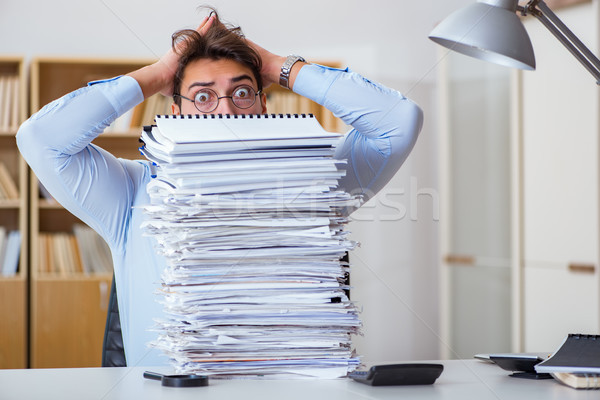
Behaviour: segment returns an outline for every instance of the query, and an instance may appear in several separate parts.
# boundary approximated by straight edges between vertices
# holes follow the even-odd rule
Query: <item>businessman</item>
[[[117,289],[121,322],[127,365],[163,365],[169,360],[147,345],[157,334],[150,330],[154,319],[162,316],[162,306],[154,300],[166,260],[155,253],[153,239],[143,235],[140,226],[145,218],[140,206],[150,203],[145,188],[152,178],[149,161],[120,159],[91,143],[112,121],[150,96],[159,93],[173,97],[173,114],[266,114],[268,107],[263,89],[273,84],[279,84],[326,107],[353,128],[339,139],[335,158],[348,160],[347,173],[340,183],[340,188],[363,197],[365,201],[383,188],[404,162],[414,145],[423,122],[423,116],[419,107],[400,93],[369,80],[347,69],[334,69],[309,63],[299,56],[279,56],[268,51],[244,37],[240,29],[223,24],[214,12],[194,29],[174,33],[172,49],[157,62],[123,76],[92,83],[48,104],[23,124],[17,135],[17,142],[22,155],[43,184],[63,206],[99,233],[111,247]]]

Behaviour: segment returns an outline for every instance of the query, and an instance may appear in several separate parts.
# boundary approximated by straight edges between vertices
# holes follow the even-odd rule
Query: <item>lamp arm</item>
[[[546,4],[543,0],[532,0],[524,7],[519,9],[523,15],[530,13],[534,16],[547,28],[596,79],[596,83],[600,86],[600,61],[577,37],[558,17]]]

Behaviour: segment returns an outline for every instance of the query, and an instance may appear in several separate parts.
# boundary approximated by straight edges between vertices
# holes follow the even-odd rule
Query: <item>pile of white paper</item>
[[[145,208],[148,217],[142,228],[157,241],[157,251],[166,257],[168,266],[164,272],[161,299],[169,319],[158,321],[159,337],[152,345],[161,349],[172,361],[178,372],[222,376],[285,376],[331,378],[343,376],[360,362],[351,349],[351,335],[359,332],[360,324],[355,305],[346,297],[344,282],[348,267],[339,259],[354,246],[343,229],[347,221],[340,210],[358,205],[358,200],[345,192],[336,190],[338,181],[344,174],[344,162],[332,158],[339,135],[325,132],[312,116],[208,116],[157,116],[155,127],[144,129],[142,153],[156,165],[156,176],[147,187],[152,203]]]

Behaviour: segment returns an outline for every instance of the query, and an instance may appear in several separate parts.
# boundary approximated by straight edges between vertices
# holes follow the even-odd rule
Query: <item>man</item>
[[[127,366],[165,364],[168,359],[145,345],[156,336],[149,329],[162,313],[162,306],[156,302],[154,292],[158,286],[166,261],[155,253],[153,239],[142,235],[140,227],[144,217],[140,206],[150,203],[145,188],[151,177],[149,161],[119,159],[91,143],[116,118],[148,97],[157,93],[174,97],[173,114],[254,114],[267,112],[266,97],[262,91],[263,87],[278,83],[326,107],[354,128],[340,139],[335,158],[348,158],[347,173],[339,185],[348,192],[362,194],[365,200],[377,193],[392,177],[411,151],[422,125],[422,112],[415,104],[397,92],[367,80],[349,71],[308,64],[298,57],[282,57],[271,53],[243,37],[239,29],[224,27],[215,13],[204,19],[196,31],[183,31],[175,35],[173,48],[156,63],[132,72],[125,76],[90,84],[47,105],[22,125],[17,135],[19,149],[42,183],[63,206],[98,232],[110,246],[114,265]]]

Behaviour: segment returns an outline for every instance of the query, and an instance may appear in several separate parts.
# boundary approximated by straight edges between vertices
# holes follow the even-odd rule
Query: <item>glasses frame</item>
[[[212,89],[208,88],[203,88],[202,91],[208,91],[213,92],[217,100],[215,106],[211,110],[207,111],[200,110],[196,101],[180,94],[173,94],[173,98],[178,97],[192,102],[197,110],[202,113],[210,113],[217,109],[220,103],[220,99],[229,98],[234,106],[239,109],[247,109],[252,107],[256,102],[257,97],[258,97],[264,92],[261,90],[257,91],[249,85],[244,84],[235,87],[232,91],[233,94],[240,88],[245,87],[249,88],[254,95],[253,103],[246,107],[241,107],[234,102],[233,95],[225,96],[218,96],[218,93]],[[195,96],[200,92],[198,91]]]

